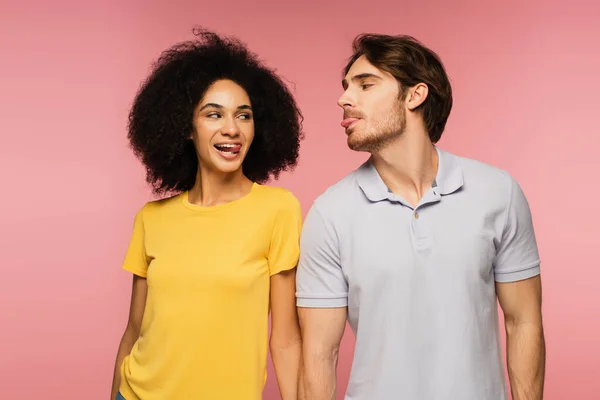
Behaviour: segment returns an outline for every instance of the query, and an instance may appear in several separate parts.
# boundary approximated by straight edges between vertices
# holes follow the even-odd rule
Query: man
[[[485,164],[440,150],[435,144],[440,139],[452,106],[452,91],[446,72],[437,55],[409,36],[361,35],[354,40],[354,53],[344,71],[343,93],[339,100],[349,148],[372,154],[368,161],[317,198],[306,218],[301,239],[301,253],[297,277],[297,298],[303,338],[303,388],[306,400],[335,400],[337,354],[347,319],[357,338],[346,400],[505,400],[507,396],[499,335],[497,298],[504,313],[508,355],[507,365],[514,400],[540,400],[543,392],[545,349],[541,312],[540,263],[529,206],[519,184],[505,172]]]

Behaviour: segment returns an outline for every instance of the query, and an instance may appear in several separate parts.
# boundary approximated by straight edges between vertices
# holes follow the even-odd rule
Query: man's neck
[[[437,152],[426,133],[405,132],[396,140],[372,155],[373,164],[384,182],[393,193],[401,196],[415,207],[423,196],[431,187],[437,174],[439,162]]]

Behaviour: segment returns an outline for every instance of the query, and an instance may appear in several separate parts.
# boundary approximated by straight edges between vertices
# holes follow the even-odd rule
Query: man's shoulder
[[[509,189],[512,184],[513,178],[506,170],[481,160],[453,154],[460,166],[466,182],[469,184],[469,181],[477,183],[477,186],[494,187],[504,190]]]
[[[482,205],[493,208],[497,206],[504,208],[509,207],[513,197],[522,193],[521,186],[514,176],[504,169],[487,162],[472,158],[454,155],[460,166],[464,179],[466,192],[473,196]]]
[[[357,195],[360,195],[360,188],[357,181],[357,168],[335,183],[324,190],[314,201],[313,206],[318,208],[320,212],[330,213],[343,209],[348,205],[355,201]]]

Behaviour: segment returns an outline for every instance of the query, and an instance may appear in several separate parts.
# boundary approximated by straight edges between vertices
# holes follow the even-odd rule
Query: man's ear
[[[409,110],[413,111],[419,107],[426,99],[428,95],[428,86],[424,83],[420,83],[410,88],[409,89],[406,98],[406,105]]]

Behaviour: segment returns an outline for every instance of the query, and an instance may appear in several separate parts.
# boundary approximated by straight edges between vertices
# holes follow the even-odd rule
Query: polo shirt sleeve
[[[501,239],[497,249],[494,264],[494,274],[496,282],[512,282],[527,279],[540,274],[540,261],[529,204],[519,184],[510,176],[510,195],[504,217],[505,221]]]
[[[320,308],[326,308],[347,307],[348,284],[341,266],[338,237],[332,223],[325,218],[314,204],[305,219],[300,241],[300,256],[296,279],[296,294],[298,307]]]
[[[135,216],[130,242],[122,266],[123,269],[134,274],[146,278],[149,262],[148,258],[146,254],[145,243],[144,211],[143,207]]]

